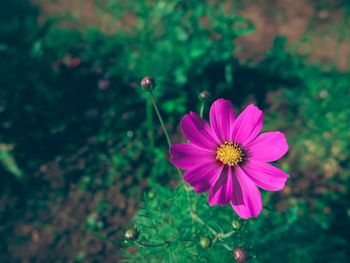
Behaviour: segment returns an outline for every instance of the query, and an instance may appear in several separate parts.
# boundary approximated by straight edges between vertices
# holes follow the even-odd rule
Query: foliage
[[[138,212],[134,219],[136,226],[140,233],[139,242],[129,242],[128,244],[137,246],[136,252],[127,252],[127,258],[124,262],[140,262],[144,260],[151,262],[233,262],[233,252],[225,248],[212,232],[208,230],[208,226],[222,236],[225,243],[231,248],[240,247],[248,248],[249,262],[280,262],[281,257],[288,262],[345,262],[347,257],[345,251],[346,243],[344,239],[335,236],[329,237],[326,230],[321,224],[308,216],[300,216],[301,212],[307,209],[303,203],[292,206],[284,214],[267,208],[259,218],[245,221],[241,230],[236,231],[232,229],[232,221],[240,220],[230,207],[208,207],[206,195],[195,195],[193,191],[184,188],[183,183],[173,191],[155,184],[145,198],[145,207]],[[215,243],[209,248],[202,248],[199,244],[200,236],[209,236]],[[195,204],[194,212],[205,222],[205,225],[192,220],[189,203]],[[323,254],[325,246],[330,251],[339,250],[339,252]],[[288,242],[285,241],[288,236]]]
[[[39,9],[25,0],[1,0],[0,5],[0,150],[0,261],[39,261],[76,262],[115,261],[116,251],[121,249],[123,260],[130,262],[233,262],[232,249],[240,245],[248,250],[251,262],[343,262],[349,261],[349,161],[350,133],[348,126],[350,117],[349,72],[340,72],[334,67],[310,63],[307,56],[300,56],[284,36],[276,37],[274,44],[261,62],[239,60],[237,38],[254,32],[254,27],[249,20],[238,15],[220,1],[140,1],[134,2],[93,0],[99,11],[109,19],[112,28],[105,32],[96,27],[82,30],[72,20],[66,27],[63,18],[43,18]],[[182,115],[189,110],[199,111],[198,93],[203,90],[211,91],[213,98],[224,97],[233,101],[238,111],[247,103],[256,102],[265,112],[265,129],[286,131],[290,149],[289,155],[278,163],[291,176],[283,193],[264,194],[264,212],[259,218],[248,220],[240,231],[232,230],[232,220],[239,220],[230,207],[208,207],[206,194],[196,195],[182,183],[169,163],[164,135],[158,124],[149,97],[136,85],[144,75],[155,75],[158,84],[154,92],[173,141],[182,141],[177,127]],[[124,227],[135,224],[140,234],[138,239],[99,250],[89,247],[91,240],[98,241],[91,233],[104,238],[103,247],[110,240],[119,240]],[[46,246],[26,257],[18,247],[34,243],[36,230],[49,236]],[[205,249],[199,245],[199,237],[208,237],[213,241],[211,246]],[[140,208],[131,224],[128,220],[136,206]],[[224,248],[221,237],[229,247]],[[209,112],[206,104],[204,117]],[[189,210],[191,203],[194,215]]]
[[[287,162],[283,163],[284,168],[292,174],[291,185],[295,196],[285,195],[290,199],[286,200],[271,199],[271,194],[265,194],[265,201],[271,200],[267,210],[257,219],[247,221],[243,231],[228,237],[226,241],[232,249],[239,246],[250,248],[252,262],[280,262],[281,257],[288,262],[342,262],[347,260],[346,249],[348,245],[346,237],[334,227],[338,224],[347,225],[350,218],[346,216],[347,206],[342,200],[348,191],[343,187],[349,183],[348,176],[344,176],[347,172],[348,156],[342,154],[349,145],[349,132],[341,125],[346,125],[345,119],[349,119],[350,113],[345,106],[349,99],[347,95],[349,76],[341,73],[324,71],[317,66],[306,66],[303,58],[287,51],[283,39],[277,39],[275,45],[266,58],[257,68],[267,77],[272,75],[279,80],[280,92],[272,93],[268,108],[278,107],[283,111],[272,111],[266,122],[269,129],[277,128],[277,123],[289,132],[292,147]],[[144,247],[137,243],[133,244],[138,246],[136,254],[129,253],[127,257],[133,263],[145,258],[150,262],[183,262],[187,260],[198,262],[229,262],[232,257],[232,252],[226,251],[218,241],[212,248],[205,250],[198,245],[198,238],[202,235],[208,235],[215,239],[205,226],[195,222],[191,233],[191,215],[186,206],[186,192],[181,184],[170,196],[168,190],[154,186],[153,189],[158,189],[155,200],[145,199],[146,206],[134,218],[136,226],[140,229],[141,239],[146,244],[170,242],[160,247]],[[196,196],[191,192],[190,197],[196,205],[198,213],[204,222],[219,233],[230,233],[230,221],[235,219],[231,208],[212,208],[207,203],[205,195]],[[338,205],[338,217],[329,214],[335,201]],[[305,174],[309,174],[317,183],[308,180],[302,183]],[[325,247],[330,251],[338,251],[326,255],[322,253]],[[329,194],[334,188],[339,188],[340,192]],[[286,112],[282,109],[294,109]],[[287,235],[288,243],[284,242]],[[339,99],[339,93],[344,95]],[[334,104],[335,97],[338,103]],[[330,231],[334,234],[329,236]]]
[[[232,42],[238,37],[253,32],[254,28],[248,20],[232,12],[225,12],[223,4],[212,3],[208,1],[200,4],[197,0],[183,1],[151,1],[135,3],[126,3],[116,0],[110,0],[106,6],[102,1],[98,1],[105,12],[111,13],[117,19],[126,14],[133,14],[132,18],[136,21],[131,33],[121,33],[117,31],[117,35],[121,34],[123,44],[129,46],[124,58],[129,73],[136,76],[155,75],[160,85],[158,92],[167,93],[175,87],[185,86],[192,79],[199,77],[204,81],[195,85],[205,85],[203,70],[213,63],[225,63],[229,64],[232,60],[232,55],[239,47]],[[209,86],[201,86],[202,90]]]

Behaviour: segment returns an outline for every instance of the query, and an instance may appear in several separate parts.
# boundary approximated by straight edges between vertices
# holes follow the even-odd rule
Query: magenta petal
[[[235,175],[233,178],[233,182],[234,186],[233,195],[231,202],[231,206],[240,217],[244,219],[248,219],[250,217],[257,217],[260,213],[262,209],[262,202],[261,195],[257,187],[254,183],[242,169],[238,165],[235,168]]]
[[[235,142],[244,146],[254,139],[258,135],[261,130],[263,123],[263,114],[261,110],[257,107],[251,104],[238,116],[233,125],[232,134],[234,142]]]
[[[177,167],[181,168],[186,170],[199,164],[202,162],[207,162],[216,160],[215,159],[215,151],[211,151],[200,148],[192,144],[182,143],[184,144],[175,144],[171,145],[170,149],[171,159],[170,157],[170,162]]]
[[[196,166],[191,168],[185,172],[184,176],[184,180],[191,185],[195,189],[196,193],[200,193],[208,191],[210,189],[212,180],[215,180],[220,174],[222,170],[223,166],[218,165],[218,163],[211,161],[213,162],[210,162],[202,163]]]
[[[228,100],[222,99],[217,99],[212,105],[210,109],[210,120],[211,126],[214,132],[214,133],[219,140],[219,144],[225,141],[232,141],[232,137],[231,133],[232,127],[233,124],[235,119],[234,115],[234,111],[232,103]]]
[[[246,146],[249,152],[250,159],[252,159],[264,162],[270,162],[275,161],[281,158],[288,150],[288,145],[285,137],[283,133],[277,131],[275,132],[267,132],[260,135],[251,142]]]
[[[232,168],[230,167],[225,167],[223,171],[213,187],[211,189],[208,198],[209,204],[212,206],[218,204],[222,206],[223,206],[229,203],[232,198],[233,190],[233,181]]]
[[[190,111],[190,114],[186,114],[181,121],[180,125],[181,125],[184,136],[192,143],[196,145],[205,149],[216,149],[217,146],[215,141],[215,137],[209,124],[195,113]]]
[[[253,161],[249,161],[248,163],[244,165],[243,170],[256,185],[261,188],[268,191],[278,191],[283,189],[285,185],[286,181],[288,177],[288,174],[281,170],[269,164],[262,162]]]

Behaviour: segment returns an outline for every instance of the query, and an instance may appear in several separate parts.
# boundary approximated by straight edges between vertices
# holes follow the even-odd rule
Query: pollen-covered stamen
[[[223,164],[231,166],[235,166],[243,162],[244,154],[244,153],[239,145],[235,143],[227,142],[223,142],[217,150],[216,157],[216,159],[222,162]]]

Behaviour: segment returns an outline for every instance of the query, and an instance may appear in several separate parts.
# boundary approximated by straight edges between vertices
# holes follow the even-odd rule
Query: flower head
[[[208,201],[211,206],[218,204],[222,206],[230,203],[232,207],[241,218],[257,217],[262,209],[262,200],[258,187],[268,191],[278,191],[284,189],[288,174],[268,163],[280,159],[288,150],[288,145],[283,133],[276,131],[259,134],[263,124],[263,112],[251,103],[236,119],[233,107],[230,101],[223,99],[218,99],[212,105],[210,111],[210,124],[193,112],[185,115],[181,121],[181,127],[184,135],[190,143],[174,144],[170,149],[172,164],[187,171],[184,174],[184,180],[194,188],[196,193],[209,192]]]

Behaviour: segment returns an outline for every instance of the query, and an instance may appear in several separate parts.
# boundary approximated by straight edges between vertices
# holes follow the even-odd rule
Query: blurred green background
[[[136,213],[150,189],[149,180],[155,180],[165,186],[174,186],[178,180],[170,173],[166,143],[150,102],[137,84],[146,75],[156,76],[158,85],[155,92],[174,142],[183,141],[178,125],[183,114],[190,110],[199,111],[198,93],[208,90],[214,99],[223,97],[231,100],[239,112],[247,103],[255,103],[265,111],[265,130],[280,130],[286,133],[290,146],[289,154],[277,164],[291,175],[286,188],[280,193],[275,193],[269,203],[270,208],[289,220],[273,221],[281,230],[276,231],[264,225],[264,233],[272,233],[256,251],[258,262],[349,262],[350,258],[350,187],[349,183],[350,169],[350,1],[301,0],[245,1],[241,0],[133,1],[111,0],[0,0],[0,262],[117,262],[120,258],[120,249],[91,235],[96,231],[114,239],[120,238],[122,229],[130,224],[131,217]]]

